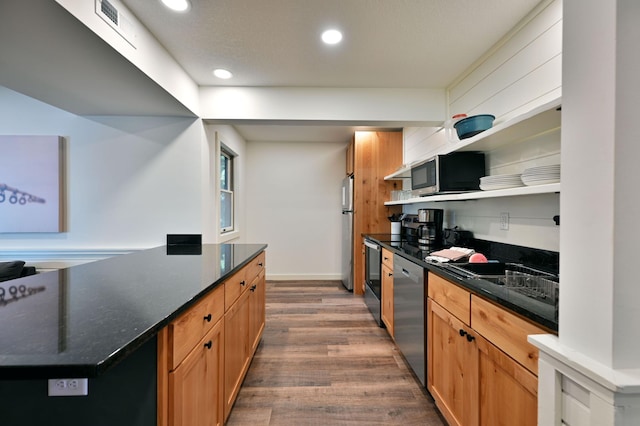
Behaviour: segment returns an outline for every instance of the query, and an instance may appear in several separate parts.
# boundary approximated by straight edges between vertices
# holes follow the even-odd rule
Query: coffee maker
[[[444,214],[442,209],[418,209],[418,221],[419,225],[418,230],[418,248],[422,250],[435,250],[441,248],[443,241],[443,218]]]

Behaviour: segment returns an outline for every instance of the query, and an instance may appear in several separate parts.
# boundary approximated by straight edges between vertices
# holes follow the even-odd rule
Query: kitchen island
[[[213,244],[178,248],[160,247],[5,282],[0,285],[5,291],[0,303],[0,397],[3,402],[0,414],[0,425],[30,424],[155,425],[161,410],[167,411],[156,395],[168,384],[158,380],[164,367],[159,352],[158,337],[175,321],[185,316],[203,297],[211,295],[219,287],[251,266],[257,258],[264,259],[265,244]],[[60,397],[47,396],[48,379],[88,378],[88,392],[86,396]],[[264,280],[264,269],[259,272]],[[263,259],[259,268],[265,268]]]

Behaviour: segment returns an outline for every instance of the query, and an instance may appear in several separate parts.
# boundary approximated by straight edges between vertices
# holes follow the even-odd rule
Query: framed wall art
[[[0,135],[0,233],[39,233],[64,231],[62,210],[63,206],[63,138],[59,136],[42,136],[30,135],[10,136]]]

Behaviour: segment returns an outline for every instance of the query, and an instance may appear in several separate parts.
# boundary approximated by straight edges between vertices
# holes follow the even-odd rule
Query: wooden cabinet
[[[220,320],[205,336],[194,349],[175,370],[169,373],[169,383],[170,395],[169,424],[175,426],[182,425],[186,426],[197,425],[222,425],[224,420],[224,411],[222,398],[224,387],[224,353],[223,349],[224,337],[224,321]]]
[[[254,353],[260,341],[265,324],[265,302],[266,290],[264,269],[253,280],[246,291],[242,293],[225,315],[225,357],[226,361],[225,374],[225,401],[224,410],[226,419],[230,413],[247,371]]]
[[[266,289],[265,274],[263,269],[254,279],[249,288],[250,296],[250,326],[249,333],[251,345],[251,353],[254,353],[260,341],[265,325]]]
[[[263,333],[265,322],[265,253],[261,252],[244,267],[207,294],[158,333],[158,426],[203,426],[222,425],[226,421]]]
[[[249,292],[243,292],[234,305],[225,313],[225,398],[224,407],[225,419],[228,417],[249,365],[250,359],[250,344],[249,339],[250,317]]]
[[[447,282],[438,276],[429,272],[427,284],[428,293],[427,306],[427,386],[439,409],[450,425],[473,425],[477,424],[473,402],[478,392],[474,387],[477,382],[477,368],[475,342],[466,340],[472,330],[469,323],[470,315],[470,293]]]
[[[394,314],[393,281],[393,255],[388,249],[382,248],[382,267],[381,271],[382,275],[381,282],[381,318],[385,325],[391,337],[394,338]]]
[[[228,418],[251,361],[262,335],[265,323],[265,256],[264,251],[237,274],[243,274],[238,277],[233,277],[225,283],[225,287],[231,283],[231,292],[225,292],[225,306],[228,307],[225,313],[225,367],[224,416],[225,420]]]
[[[428,388],[442,414],[450,425],[472,425],[477,424],[472,402],[477,392],[474,386],[477,382],[477,367],[475,353],[475,343],[466,341],[466,336],[470,329],[464,322],[432,300],[427,299],[427,314],[428,332],[427,336]]]
[[[223,400],[224,354],[223,350],[224,336],[224,285],[220,285],[201,299],[192,307],[173,321],[158,334],[158,379],[159,399],[158,424],[176,426],[201,426],[221,425],[224,419]]]
[[[387,217],[395,213],[401,213],[401,206],[385,206],[384,202],[390,199],[392,189],[401,189],[402,181],[385,181],[384,176],[394,171],[402,165],[403,147],[403,141],[402,132],[378,132],[364,131],[355,133],[354,140],[354,203],[353,224],[354,294],[360,295],[364,294],[364,258],[361,251],[362,234],[390,233],[390,222]]]
[[[478,423],[471,423],[485,426],[496,425],[508,425],[537,426],[537,377],[476,332],[477,358],[478,408]]]
[[[527,335],[547,332],[535,325],[503,309],[436,275],[429,272],[427,310],[428,332],[427,356],[428,362],[428,387],[438,407],[450,425],[490,426],[504,424],[537,425],[537,350],[525,340]]]

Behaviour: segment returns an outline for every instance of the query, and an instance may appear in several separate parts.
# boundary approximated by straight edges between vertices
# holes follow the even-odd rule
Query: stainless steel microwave
[[[445,155],[437,155],[422,163],[411,168],[411,185],[414,196],[453,192],[462,192],[479,190],[480,178],[485,176],[485,157],[483,152],[455,152]]]

